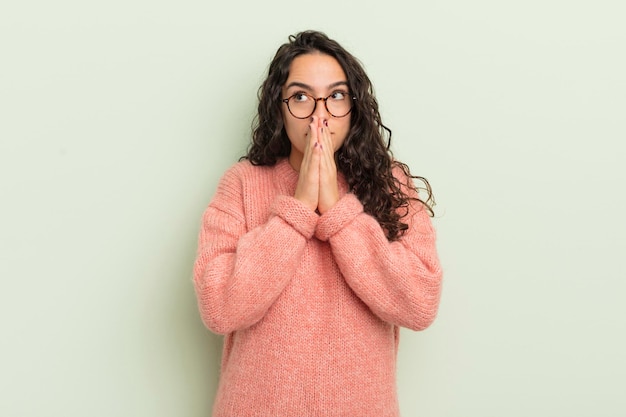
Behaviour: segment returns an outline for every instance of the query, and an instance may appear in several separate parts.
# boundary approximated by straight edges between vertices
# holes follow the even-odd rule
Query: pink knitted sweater
[[[376,219],[364,212],[360,201],[348,190],[345,180],[339,175],[341,199],[332,209],[320,216],[293,198],[298,175],[285,158],[272,167],[253,166],[248,161],[236,163],[222,178],[213,200],[204,213],[194,274],[195,288],[202,320],[211,331],[225,335],[219,386],[213,410],[213,417],[307,417],[311,416],[394,417],[399,415],[395,378],[395,369],[400,325],[417,331],[426,328],[435,318],[440,298],[441,272],[435,245],[435,233],[426,211],[417,204],[404,220],[411,227],[401,240],[389,243]]]

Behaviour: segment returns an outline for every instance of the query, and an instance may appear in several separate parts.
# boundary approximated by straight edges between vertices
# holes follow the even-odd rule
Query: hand
[[[319,168],[319,187],[318,208],[319,212],[323,214],[334,206],[339,199],[339,192],[337,180],[337,170],[334,157],[334,147],[332,141],[331,134],[326,121],[322,121],[319,128],[318,139],[321,145],[321,156]]]
[[[321,153],[321,145],[318,141],[319,120],[314,116],[309,126],[309,131],[300,168],[298,181],[295,192],[294,197],[306,205],[312,210],[316,210],[318,206],[319,190],[319,177]]]
[[[302,202],[310,208],[322,214],[334,206],[339,199],[339,193],[337,179],[337,171],[334,156],[334,149],[330,132],[326,122],[313,116],[309,126],[310,130],[300,169],[298,181],[294,197]]]

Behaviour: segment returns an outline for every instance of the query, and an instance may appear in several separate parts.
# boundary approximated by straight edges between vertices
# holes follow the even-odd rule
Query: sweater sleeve
[[[320,218],[315,234],[320,239],[329,241],[335,259],[348,284],[359,298],[381,319],[390,323],[416,330],[426,329],[434,320],[437,313],[440,297],[442,274],[435,243],[435,233],[427,212],[419,202],[412,202],[409,213],[403,220],[409,227],[405,234],[397,241],[389,242],[377,220],[370,215],[363,212],[363,206],[354,194],[348,193],[342,197],[337,204]]]
[[[201,317],[205,325],[213,332],[223,334],[249,327],[261,320],[270,307],[274,303],[293,275],[304,250],[306,242],[313,235],[318,216],[292,197],[279,195],[272,205],[270,215],[266,223],[247,231],[243,199],[243,188],[241,179],[231,170],[221,180],[214,198],[204,213],[198,240],[198,248],[194,269],[194,284]],[[258,187],[248,192],[258,193]]]

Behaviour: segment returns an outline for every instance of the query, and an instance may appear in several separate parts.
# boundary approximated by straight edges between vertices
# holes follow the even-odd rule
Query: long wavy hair
[[[433,216],[434,199],[431,187],[426,178],[411,175],[408,165],[395,160],[390,149],[391,130],[383,125],[371,83],[360,62],[340,45],[325,34],[317,31],[304,31],[288,37],[288,42],[280,46],[270,64],[267,77],[258,90],[258,112],[253,121],[252,141],[243,159],[247,159],[254,165],[274,165],[279,159],[290,156],[291,144],[284,128],[281,106],[282,88],[288,77],[292,61],[299,55],[315,53],[326,54],[336,59],[346,74],[350,92],[355,98],[351,114],[351,125],[345,141],[335,154],[337,169],[343,174],[350,188],[363,205],[364,211],[376,218],[390,241],[399,239],[409,226],[401,220],[408,214],[410,200],[417,200]],[[393,173],[393,169],[399,169],[404,173],[406,182],[402,182]],[[411,197],[402,189],[414,189],[418,197]],[[413,183],[416,178],[424,185],[417,188]],[[421,200],[418,193],[421,189],[427,197]]]

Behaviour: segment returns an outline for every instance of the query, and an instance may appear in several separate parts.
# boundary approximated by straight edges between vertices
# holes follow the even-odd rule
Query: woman
[[[225,335],[219,387],[214,407],[214,416],[360,416],[390,417],[399,415],[395,383],[395,369],[400,325],[418,331],[430,325],[436,316],[440,297],[441,273],[431,221],[431,190],[424,178],[411,176],[407,166],[393,160],[385,140],[386,127],[382,123],[370,82],[359,62],[341,46],[321,32],[306,31],[293,36],[278,49],[259,92],[259,105],[252,142],[247,155],[225,173],[203,218],[194,273],[195,289],[203,322],[213,332]],[[420,199],[412,178],[423,180],[428,198]]]

